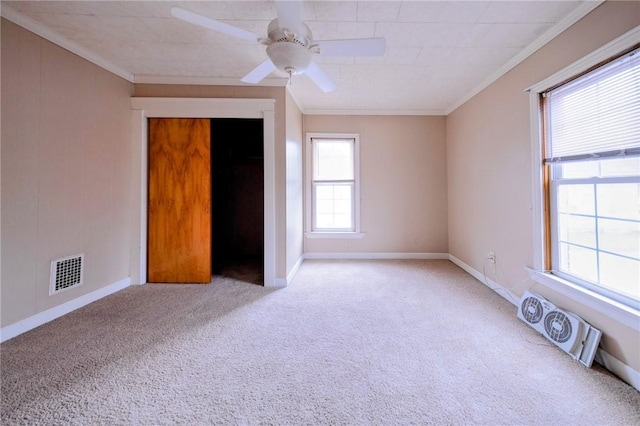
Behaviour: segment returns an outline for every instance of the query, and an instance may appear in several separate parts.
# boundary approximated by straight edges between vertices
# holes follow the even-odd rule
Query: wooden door
[[[211,279],[211,192],[210,119],[151,118],[149,122],[148,257],[148,281],[154,283],[209,283]]]

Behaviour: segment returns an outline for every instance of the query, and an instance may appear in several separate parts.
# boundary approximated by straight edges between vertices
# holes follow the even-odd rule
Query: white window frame
[[[640,310],[617,301],[611,298],[545,270],[546,246],[545,240],[546,236],[545,197],[542,145],[541,93],[573,77],[582,73],[628,49],[640,42],[640,26],[633,29],[555,74],[528,88],[530,107],[532,175],[532,202],[531,206],[533,221],[533,267],[526,267],[532,279],[588,307],[596,310],[619,322],[631,327],[636,328],[640,319]]]
[[[305,238],[362,238],[365,234],[361,232],[360,222],[360,134],[352,133],[306,133],[305,155]],[[314,219],[313,212],[313,151],[312,139],[352,139],[354,142],[354,171],[353,194],[353,211],[352,209],[354,228],[351,230],[330,230],[314,231],[313,223]]]

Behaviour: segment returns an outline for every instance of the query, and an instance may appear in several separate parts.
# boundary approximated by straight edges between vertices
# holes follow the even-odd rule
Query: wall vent
[[[82,284],[83,280],[84,253],[57,259],[51,262],[50,285],[50,296],[70,288],[76,287]]]

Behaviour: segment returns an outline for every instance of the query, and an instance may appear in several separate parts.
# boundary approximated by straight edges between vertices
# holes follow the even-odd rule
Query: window
[[[541,93],[544,173],[544,196],[548,206],[546,246],[546,269],[552,270],[555,275],[629,306],[640,307],[640,48],[636,46],[632,50],[590,71]]]
[[[307,134],[307,236],[314,237],[322,236],[351,235],[359,234],[359,137],[355,134]]]

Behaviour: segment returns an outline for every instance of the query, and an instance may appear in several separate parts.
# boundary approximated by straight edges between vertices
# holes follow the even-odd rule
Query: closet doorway
[[[213,274],[262,285],[264,281],[264,162],[263,119],[215,118],[211,120],[211,164],[212,236],[211,257]]]

